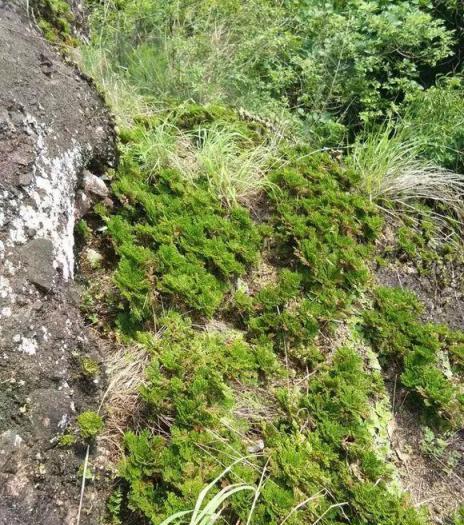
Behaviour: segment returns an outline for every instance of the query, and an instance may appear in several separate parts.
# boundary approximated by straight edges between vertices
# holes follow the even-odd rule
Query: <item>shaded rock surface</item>
[[[26,16],[25,2],[0,1],[0,525],[75,524],[79,499],[80,481],[79,470],[85,451],[61,448],[57,444],[59,436],[64,433],[79,412],[96,406],[100,395],[99,386],[83,378],[79,368],[79,356],[99,354],[100,343],[85,327],[79,313],[77,296],[72,284],[76,187],[82,186],[83,170],[88,167],[94,172],[112,161],[114,144],[113,126],[101,100],[92,87],[47,44]],[[85,506],[92,511],[82,516],[81,523],[96,523],[103,503],[90,485]]]

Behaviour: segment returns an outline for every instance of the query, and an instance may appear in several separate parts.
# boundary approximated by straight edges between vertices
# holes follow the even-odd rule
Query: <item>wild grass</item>
[[[229,206],[239,203],[245,203],[262,190],[271,189],[273,185],[267,176],[267,172],[278,162],[278,140],[272,140],[255,145],[243,135],[236,131],[231,130],[221,126],[213,126],[207,129],[199,129],[195,137],[199,146],[195,155],[199,174],[206,176],[211,189],[224,202]]]
[[[361,187],[373,203],[394,203],[404,211],[408,211],[419,201],[431,201],[436,204],[442,203],[455,212],[460,222],[463,216],[464,175],[444,168],[425,158],[423,154],[426,144],[423,138],[412,138],[410,131],[400,127],[395,128],[390,121],[375,131],[366,134],[352,145],[347,162],[349,166],[359,174]]]
[[[194,509],[190,511],[181,511],[174,514],[163,521],[160,525],[168,525],[172,523],[179,523],[184,522],[185,517],[192,515],[188,525],[212,525],[219,520],[224,509],[224,506],[233,495],[245,491],[253,491],[254,497],[248,517],[247,524],[250,522],[256,501],[259,496],[259,488],[245,483],[235,483],[227,485],[221,489],[218,493],[213,495],[210,500],[204,503],[209,493],[213,491],[215,487],[232,469],[237,463],[241,462],[245,458],[240,458],[226,468],[211,482],[202,489],[198,496]]]
[[[73,57],[83,71],[95,81],[100,92],[104,95],[106,102],[113,112],[116,118],[118,125],[126,127],[131,125],[135,116],[152,114],[154,110],[154,106],[150,98],[144,96],[137,91],[123,75],[114,70],[111,57],[108,51],[99,46],[85,46],[87,47],[72,51]]]
[[[251,199],[262,191],[271,189],[273,185],[268,176],[268,172],[282,162],[279,152],[280,137],[256,141],[237,129],[234,124],[218,123],[208,126],[198,126],[191,130],[182,130],[170,121],[168,116],[158,125],[150,129],[138,128],[137,133],[137,145],[132,151],[133,158],[148,171],[150,179],[154,179],[161,169],[171,168],[177,171],[186,182],[195,185],[206,179],[211,194],[229,207],[250,203]]]

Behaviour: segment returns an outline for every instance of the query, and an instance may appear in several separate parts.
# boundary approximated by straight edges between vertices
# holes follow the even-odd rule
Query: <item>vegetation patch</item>
[[[423,407],[430,417],[445,421],[454,428],[458,428],[462,425],[464,413],[464,393],[462,389],[461,366],[454,356],[458,356],[464,340],[463,332],[454,331],[445,326],[420,322],[421,304],[412,293],[400,289],[390,288],[380,288],[375,291],[375,306],[374,310],[363,312],[363,330],[375,349],[379,354],[384,365],[389,367],[396,361],[399,367],[400,378],[403,385],[412,390],[421,401]]]
[[[143,148],[146,143],[129,140],[124,147],[124,154],[113,189],[122,205],[117,212],[106,218],[108,227],[119,262],[115,279],[135,321],[144,321],[162,308],[176,302],[193,312],[210,318],[216,311],[234,279],[243,274],[249,266],[257,262],[261,238],[260,229],[253,223],[247,209],[234,202],[225,207],[219,194],[213,191],[206,175],[200,174],[193,182],[178,169],[168,166],[156,167],[144,158],[144,152],[150,156],[150,151]],[[159,129],[144,129],[139,131],[135,130],[132,134],[157,134]]]
[[[69,2],[65,0],[33,0],[30,4],[36,18],[38,26],[42,31],[45,37],[51,42],[56,44],[61,43],[68,45],[76,45],[76,41],[72,33],[72,25],[74,21],[74,17]]]
[[[200,490],[229,464],[237,462],[227,475],[230,483],[241,482],[258,485],[264,468],[266,475],[253,511],[252,524],[281,523],[286,517],[294,524],[313,522],[322,515],[328,515],[335,523],[339,519],[355,519],[360,523],[423,523],[422,519],[391,486],[393,470],[386,464],[385,450],[376,446],[372,436],[376,431],[374,405],[383,395],[381,374],[368,372],[358,354],[352,348],[339,348],[331,363],[324,364],[312,379],[298,388],[284,386],[289,373],[276,358],[270,346],[246,343],[242,336],[230,332],[210,334],[196,331],[177,314],[171,314],[162,320],[164,331],[162,339],[154,340],[147,334],[140,336],[155,355],[148,369],[148,382],[141,392],[150,409],[152,423],[159,429],[156,435],[147,432],[125,434],[126,454],[119,473],[129,486],[128,508],[143,514],[155,523],[177,512],[194,507]],[[283,408],[279,417],[266,416],[250,421],[237,414],[234,409],[241,390],[247,387],[259,388]],[[254,494],[240,493],[230,498],[224,517],[230,523],[247,519]],[[260,439],[263,443],[258,456],[249,452]]]
[[[91,411],[85,411],[80,414],[76,419],[80,435],[83,439],[87,440],[95,438],[102,430],[104,425],[102,417],[95,412]]]
[[[285,166],[272,172],[271,179],[277,188],[269,193],[270,202],[273,212],[268,227],[272,233],[270,242],[273,250],[273,258],[282,269],[277,283],[266,286],[252,298],[239,291],[236,297],[238,308],[252,335],[257,338],[270,337],[282,351],[284,344],[293,349],[309,342],[318,334],[321,328],[328,329],[331,323],[341,319],[347,315],[354,300],[359,297],[370,278],[366,262],[372,251],[373,242],[381,228],[382,220],[376,208],[356,190],[357,175],[342,168],[326,155],[309,155],[306,149],[289,150]]]
[[[93,238],[84,222],[78,226],[84,242],[102,243],[106,257],[97,271],[115,284],[111,297],[88,297],[87,311],[103,300],[116,339],[128,341],[150,355],[139,386],[138,423],[124,433],[124,455],[109,508],[114,523],[129,522],[270,525],[296,524],[423,525],[431,522],[424,507],[416,508],[400,487],[389,447],[391,414],[385,380],[392,369],[434,433],[424,450],[439,446],[443,429],[459,429],[463,421],[463,334],[441,325],[421,321],[422,307],[412,293],[375,287],[370,264],[382,249],[382,234],[391,229],[396,240],[381,253],[385,265],[393,259],[420,259],[422,273],[458,253],[463,191],[460,112],[461,79],[441,79],[460,34],[449,2],[317,2],[295,1],[161,2],[126,0],[93,10],[91,43],[83,48],[83,63],[112,104],[120,125],[120,164],[112,175],[114,207],[95,209],[105,224]],[[254,278],[262,265],[269,267],[269,281]]]

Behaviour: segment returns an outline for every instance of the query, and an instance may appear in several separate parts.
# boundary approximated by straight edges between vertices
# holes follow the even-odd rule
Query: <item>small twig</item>
[[[309,497],[301,502],[293,508],[280,524],[280,525],[284,525],[285,522],[297,511],[302,507],[312,500],[316,499],[317,498],[322,497],[326,494],[326,490],[322,490],[310,497]]]

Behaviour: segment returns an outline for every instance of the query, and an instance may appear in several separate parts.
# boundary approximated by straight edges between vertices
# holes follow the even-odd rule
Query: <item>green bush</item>
[[[159,3],[147,1],[132,0],[115,3],[113,9],[97,10],[94,16],[93,40],[87,54],[87,66],[108,89],[115,89],[112,75],[116,70],[129,86],[153,101],[192,100],[202,103],[218,101],[243,106],[253,112],[276,117],[311,136],[314,142],[330,145],[343,142],[346,126],[355,130],[361,122],[376,120],[398,104],[407,95],[420,90],[423,70],[430,71],[452,53],[453,34],[429,7],[428,3],[372,0],[368,2],[309,2],[305,0],[290,0],[278,3],[263,0],[218,2],[210,0]]]
[[[453,170],[463,171],[464,165],[464,87],[462,78],[457,76],[443,78],[435,85],[424,91],[418,91],[408,96],[403,109],[401,127],[413,137],[420,138],[421,146],[421,153],[438,164]]]

